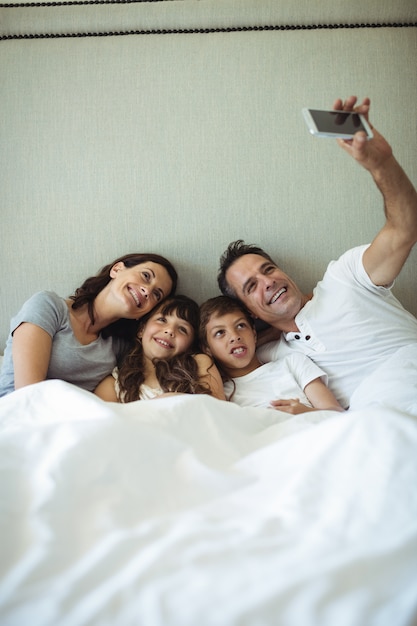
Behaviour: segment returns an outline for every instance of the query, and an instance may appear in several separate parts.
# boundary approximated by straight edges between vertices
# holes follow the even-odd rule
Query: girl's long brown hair
[[[190,347],[185,353],[177,355],[169,360],[160,359],[154,359],[155,372],[160,386],[163,392],[175,392],[193,394],[211,394],[208,385],[200,382],[198,366],[194,356],[198,349],[199,309],[198,304],[187,296],[177,295],[167,299],[141,320],[139,325],[138,334],[145,326],[148,319],[156,313],[163,315],[175,314],[186,321],[192,326],[194,333],[193,341]],[[145,379],[144,372],[144,354],[141,340],[137,338],[134,346],[124,359],[120,367],[118,380],[120,389],[119,396],[121,401],[125,403],[140,400],[140,388]]]

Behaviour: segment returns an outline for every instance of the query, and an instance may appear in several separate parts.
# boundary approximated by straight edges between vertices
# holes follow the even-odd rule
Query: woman
[[[104,377],[110,373],[134,337],[137,325],[135,321],[147,314],[166,297],[175,292],[177,281],[177,272],[168,260],[156,254],[128,254],[105,266],[96,276],[88,278],[69,299],[65,299],[52,292],[43,291],[36,294],[25,303],[20,311],[11,321],[10,334],[7,341],[0,380],[0,397],[16,389],[51,378],[64,380],[92,392]]]

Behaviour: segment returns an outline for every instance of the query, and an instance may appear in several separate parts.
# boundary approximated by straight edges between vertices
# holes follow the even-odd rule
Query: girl
[[[322,379],[326,374],[302,353],[295,353],[283,359],[262,364],[256,356],[256,333],[253,319],[245,308],[237,301],[225,296],[208,299],[201,307],[200,343],[204,352],[212,356],[223,378],[225,392],[228,399],[242,406],[271,407],[292,414],[296,414],[314,410],[324,409],[344,411]]]
[[[175,291],[177,282],[177,272],[168,260],[156,254],[127,254],[108,264],[95,276],[88,278],[67,300],[52,292],[42,291],[31,297],[12,320],[5,351],[0,379],[0,397],[21,387],[48,379],[60,379],[92,391],[105,376],[110,374],[123,351],[132,343],[137,325],[136,321],[153,309],[160,301]]]
[[[124,360],[119,369],[115,368],[112,375],[105,378],[96,388],[95,393],[104,400],[116,402],[131,402],[137,400],[150,399],[171,393],[208,394],[220,399],[225,399],[221,377],[210,357],[204,354],[196,354],[199,323],[199,308],[196,302],[185,296],[176,296],[166,300],[140,323],[135,345]]]

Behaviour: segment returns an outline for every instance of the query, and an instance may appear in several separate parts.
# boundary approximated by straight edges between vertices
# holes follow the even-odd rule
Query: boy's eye
[[[241,322],[237,325],[237,329],[243,329],[247,327],[246,323],[242,322]]]
[[[222,330],[217,330],[214,335],[214,337],[219,337],[223,335],[224,333],[224,331]]]

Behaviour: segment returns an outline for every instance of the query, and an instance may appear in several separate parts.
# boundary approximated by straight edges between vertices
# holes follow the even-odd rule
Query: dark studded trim
[[[401,28],[417,27],[417,22],[409,23],[352,23],[301,25],[274,25],[252,26],[223,27],[180,29],[161,29],[93,32],[61,33],[30,33],[0,36],[0,40],[41,39],[104,37],[142,35],[202,34],[223,33],[277,31],[304,31],[350,29]],[[0,7],[12,7],[21,6],[46,7],[67,5],[92,4],[120,4],[111,0],[86,0],[82,2],[59,2],[39,4],[10,5],[0,4]],[[153,2],[162,0],[122,0],[123,3],[138,2]]]

